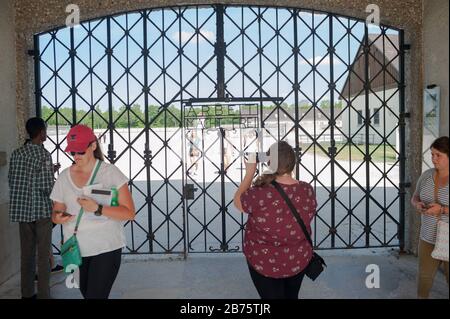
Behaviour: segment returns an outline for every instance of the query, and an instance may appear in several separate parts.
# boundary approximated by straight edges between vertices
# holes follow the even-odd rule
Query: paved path
[[[152,257],[148,259],[124,257],[118,277],[112,289],[111,298],[128,299],[208,299],[212,298],[223,299],[253,299],[258,297],[249,275],[243,254],[191,255],[185,260],[174,257]],[[409,255],[398,255],[397,251],[384,249],[373,249],[371,250],[345,251],[325,251],[320,253],[325,259],[329,267],[315,282],[305,279],[300,294],[301,299],[414,299],[416,295],[416,282],[417,258]],[[77,289],[67,289],[64,274],[53,275],[51,291],[53,298],[78,299],[82,296]],[[19,275],[0,286],[0,298],[16,298],[20,297]],[[431,298],[449,299],[449,290],[442,272],[438,272],[432,291]],[[368,289],[365,284],[368,274],[365,268],[370,264],[378,265],[380,272],[380,288]]]

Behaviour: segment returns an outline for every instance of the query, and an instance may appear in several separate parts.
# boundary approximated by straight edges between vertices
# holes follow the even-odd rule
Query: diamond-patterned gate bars
[[[239,186],[238,182],[243,179],[245,172],[244,159],[248,159],[248,153],[263,152],[264,142],[261,135],[261,117],[260,108],[264,103],[277,104],[277,98],[266,99],[254,98],[228,98],[224,99],[191,99],[184,104],[183,118],[185,133],[186,151],[185,155],[186,175],[184,187],[186,196],[187,228],[188,252],[205,251],[216,251],[225,252],[238,251],[242,242],[242,230],[244,226],[243,216],[233,207],[233,196]]]
[[[278,140],[287,140],[294,146],[298,157],[296,177],[314,184],[319,203],[314,225],[314,242],[319,249],[400,246],[404,245],[405,176],[404,167],[405,127],[403,31],[385,26],[366,25],[364,21],[311,10],[284,8],[212,5],[141,10],[84,22],[79,27],[57,29],[35,36],[35,62],[36,108],[49,125],[46,147],[64,168],[72,161],[62,150],[67,129],[75,123],[84,123],[94,128],[108,159],[128,175],[137,210],[136,220],[125,224],[128,241],[126,253],[178,253],[240,250],[244,220],[231,203],[232,196],[242,177],[242,151],[254,147],[255,134],[241,114],[231,107],[237,122],[207,123],[209,113],[195,113],[197,133],[187,124],[186,101],[215,105],[220,101],[228,105],[243,105],[246,98],[258,114],[256,123],[267,146]],[[195,188],[200,191],[191,199],[186,198]],[[202,120],[203,129],[197,130]]]

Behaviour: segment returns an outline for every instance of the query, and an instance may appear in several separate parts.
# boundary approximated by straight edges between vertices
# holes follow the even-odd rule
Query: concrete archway
[[[407,143],[411,146],[408,150],[406,163],[407,179],[414,183],[420,174],[421,162],[420,158],[421,154],[420,144],[407,142],[421,138],[422,133],[421,118],[422,85],[423,79],[422,68],[416,66],[422,65],[422,43],[421,39],[422,19],[422,9],[421,4],[411,0],[400,3],[388,1],[380,1],[379,4],[382,23],[405,30],[405,42],[412,44],[411,49],[406,56],[406,61],[405,77],[408,81],[405,92],[407,110],[410,114],[406,137]],[[63,25],[67,15],[64,5],[59,1],[47,1],[42,0],[31,3],[24,1],[16,1],[15,7],[17,80],[17,117],[19,139],[23,140],[24,136],[23,122],[25,118],[34,113],[33,70],[33,60],[25,53],[33,47],[33,35]],[[96,3],[89,1],[82,1],[78,3],[81,14],[81,21],[121,12],[146,8],[179,5],[180,1],[135,1],[131,4],[126,0],[120,1]],[[285,6],[315,9],[363,19],[368,15],[365,5],[357,1],[350,0],[346,1],[333,2],[323,1],[279,1],[275,4],[281,7]],[[417,219],[414,213],[407,215],[407,249],[415,250],[417,239]],[[242,4],[273,5],[273,1],[221,1],[221,3],[232,4]],[[182,3],[184,4],[197,4],[196,0]],[[209,3],[217,3],[215,0]],[[408,202],[409,196],[405,196]]]

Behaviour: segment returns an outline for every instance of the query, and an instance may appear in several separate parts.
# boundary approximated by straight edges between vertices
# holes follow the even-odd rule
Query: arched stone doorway
[[[315,226],[315,241],[318,248],[385,247],[403,245],[404,205],[403,187],[400,181],[402,162],[400,147],[403,126],[401,119],[404,90],[402,32],[392,28],[366,26],[363,21],[346,18],[323,12],[290,8],[249,7],[216,5],[203,7],[180,7],[142,10],[85,22],[79,28],[54,30],[35,36],[36,65],[37,108],[55,131],[48,148],[53,149],[57,161],[68,161],[59,150],[63,142],[64,126],[85,122],[97,130],[110,160],[127,172],[139,212],[137,220],[125,226],[129,238],[128,252],[134,253],[231,251],[239,250],[244,220],[231,205],[232,195],[241,178],[243,142],[249,129],[240,119],[244,113],[235,111],[250,100],[257,110],[256,125],[267,137],[269,143],[279,139],[287,139],[295,146],[298,155],[297,176],[315,184],[320,204]],[[185,120],[187,105],[199,119],[211,119],[223,114],[223,104],[236,121],[209,124],[198,130],[202,140],[197,161],[189,163],[187,146],[192,142]],[[195,185],[201,192],[191,200],[185,197],[187,186]],[[197,179],[189,174],[199,163],[203,171]],[[205,138],[210,129],[218,129],[217,138]],[[235,153],[226,160],[224,143]],[[200,99],[203,104],[192,108],[192,103]]]

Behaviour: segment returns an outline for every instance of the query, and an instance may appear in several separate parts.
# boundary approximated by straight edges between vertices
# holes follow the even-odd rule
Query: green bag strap
[[[98,160],[97,159],[97,163],[90,181],[88,185],[92,185],[94,181],[101,164],[102,161]],[[76,236],[78,229],[79,224],[82,216],[84,212],[83,208],[80,208],[80,212],[79,212],[76,224],[74,231],[74,236]]]

